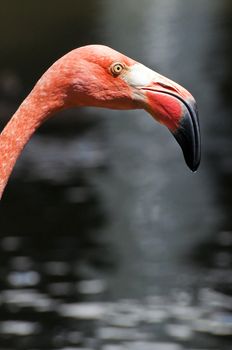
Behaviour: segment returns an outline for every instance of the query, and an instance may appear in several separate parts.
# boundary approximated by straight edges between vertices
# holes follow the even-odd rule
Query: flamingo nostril
[[[158,85],[168,90],[177,92],[178,91],[174,86],[161,82],[157,82],[157,86]]]

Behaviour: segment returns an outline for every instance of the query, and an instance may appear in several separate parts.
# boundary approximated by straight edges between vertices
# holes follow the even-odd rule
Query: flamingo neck
[[[37,128],[49,117],[55,112],[62,109],[64,104],[62,98],[58,97],[58,94],[47,94],[45,88],[44,90],[39,82],[31,92],[18,109],[5,127],[0,135],[0,199],[16,161],[28,141]]]

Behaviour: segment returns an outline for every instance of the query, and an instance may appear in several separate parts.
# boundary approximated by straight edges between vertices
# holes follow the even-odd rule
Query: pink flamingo
[[[128,57],[108,47],[100,45],[91,45],[78,48],[68,53],[53,64],[43,75],[17,110],[0,135],[0,199],[16,161],[29,139],[42,122],[49,118],[56,112],[73,106],[87,106],[102,107],[114,109],[143,109],[150,113],[156,120],[167,127],[172,133],[182,148],[186,163],[192,171],[196,170],[200,162],[200,135],[198,118],[195,100],[189,92],[181,86]]]

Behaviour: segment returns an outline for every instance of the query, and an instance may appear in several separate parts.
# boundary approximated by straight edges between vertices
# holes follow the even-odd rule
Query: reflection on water
[[[230,86],[231,40],[231,4],[227,1],[146,0],[143,7],[140,0],[125,0],[123,4],[105,0],[80,2],[69,0],[70,6],[63,7],[58,0],[56,13],[51,5],[28,5],[27,10],[18,7],[12,12],[5,1],[5,14],[0,23],[4,49],[0,59],[0,109],[3,127],[6,119],[13,111],[17,102],[31,86],[41,72],[58,56],[73,47],[95,41],[107,44],[125,52],[185,85],[196,95],[199,104],[203,136],[203,163],[199,172],[193,175],[186,169],[178,147],[168,134],[142,112],[118,112],[90,109],[68,111],[46,123],[32,139],[17,165],[1,205],[0,216],[0,349],[9,349],[118,350],[125,349],[151,350],[211,349],[230,350],[232,331],[232,280],[231,163],[231,90]],[[17,30],[6,31],[10,15],[13,19]],[[28,17],[33,18],[32,32],[27,34]],[[54,22],[52,31],[50,25],[51,11]],[[43,16],[43,26],[35,12]]]
[[[200,288],[195,293],[185,290],[173,289],[168,297],[160,295],[143,297],[139,299],[123,299],[115,301],[101,301],[107,299],[107,278],[103,274],[103,268],[97,268],[97,263],[91,263],[90,257],[94,255],[94,251],[99,252],[99,247],[89,246],[86,250],[78,248],[79,241],[77,237],[67,237],[61,236],[49,241],[38,238],[7,236],[1,239],[1,282],[2,288],[1,297],[0,340],[1,348],[38,349],[42,348],[99,349],[176,349],[204,347],[216,349],[215,345],[230,345],[226,338],[232,334],[232,297],[224,295],[209,288]],[[84,257],[77,259],[73,252],[82,252]],[[226,339],[222,342],[219,337]]]

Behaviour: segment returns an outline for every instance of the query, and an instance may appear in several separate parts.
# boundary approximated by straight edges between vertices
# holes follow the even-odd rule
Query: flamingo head
[[[53,72],[58,85],[62,84],[62,92],[65,85],[66,89],[64,107],[82,106],[95,106],[116,109],[144,109],[151,114],[154,119],[168,128],[174,136],[181,147],[188,167],[193,171],[197,170],[200,162],[200,134],[197,107],[193,96],[184,88],[178,84],[128,57],[108,47],[100,45],[89,45],[74,50],[69,53],[56,62],[50,69]]]

